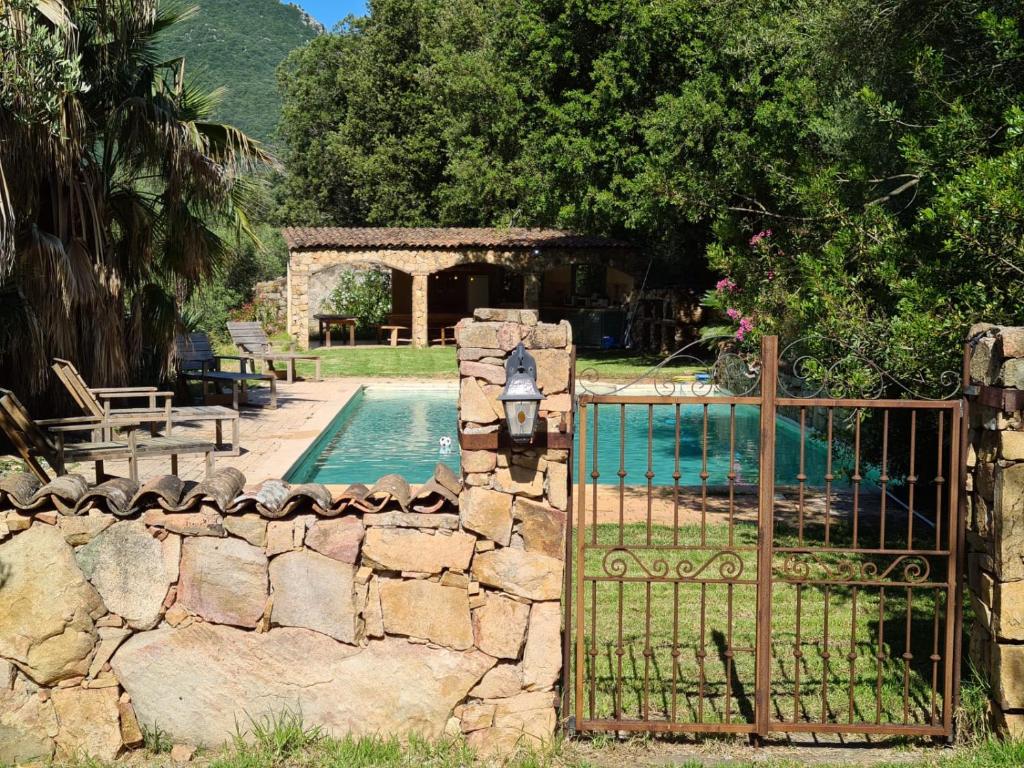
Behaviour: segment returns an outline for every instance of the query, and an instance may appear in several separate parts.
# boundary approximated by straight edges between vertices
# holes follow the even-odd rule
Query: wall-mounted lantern
[[[528,353],[521,342],[511,354],[506,363],[506,382],[504,390],[498,399],[503,403],[508,429],[512,442],[518,444],[531,443],[537,427],[539,405],[543,397],[537,386],[536,379],[536,364],[533,356]]]

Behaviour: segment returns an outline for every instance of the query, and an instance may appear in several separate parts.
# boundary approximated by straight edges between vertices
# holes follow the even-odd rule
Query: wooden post
[[[760,418],[759,491],[758,520],[756,662],[755,716],[757,741],[762,741],[767,734],[770,713],[771,655],[771,624],[773,529],[773,509],[775,484],[776,422],[776,405],[778,374],[778,336],[764,336],[761,345],[761,395]]]

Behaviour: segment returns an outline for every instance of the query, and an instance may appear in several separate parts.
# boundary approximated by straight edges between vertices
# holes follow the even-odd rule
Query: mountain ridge
[[[214,119],[232,124],[251,136],[272,146],[275,142],[281,107],[275,76],[276,68],[292,50],[325,31],[323,26],[295,2],[283,3],[278,0],[194,0],[200,11],[192,17],[170,29],[160,43],[160,53],[167,57],[184,56],[186,72],[207,88],[225,87],[226,92],[214,115]]]

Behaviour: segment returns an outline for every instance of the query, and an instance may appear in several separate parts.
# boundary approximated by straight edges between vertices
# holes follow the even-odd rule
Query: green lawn
[[[457,370],[454,347],[432,347],[424,349],[414,349],[410,347],[338,347],[315,349],[310,353],[320,357],[324,377],[394,378],[398,377],[421,378],[455,378]],[[577,355],[577,375],[608,381],[627,381],[641,377],[659,362],[660,358],[628,354],[624,352],[579,351]],[[672,366],[664,373],[669,377],[690,375],[697,369],[690,366]],[[299,376],[312,376],[314,369],[312,364],[299,362],[298,367]],[[228,344],[219,348],[223,354],[234,354]]]
[[[754,718],[756,602],[755,584],[621,581],[606,579],[585,583],[587,654],[584,717],[668,720],[684,723],[751,723]],[[930,724],[933,706],[941,719],[941,665],[937,666],[940,694],[931,697],[932,651],[935,611],[936,591],[915,588],[908,613],[906,588],[887,588],[878,588],[776,583],[772,595],[770,718],[783,721]],[[735,556],[715,555],[727,542],[728,526],[707,526],[706,549],[672,550],[672,529],[654,525],[648,550],[645,525],[626,525],[621,539],[634,555],[616,557],[620,531],[617,525],[598,525],[598,547],[587,550],[586,576],[622,574],[629,578],[659,571],[659,559],[670,574],[683,559],[691,560],[693,571],[703,570],[704,577],[755,580],[757,526],[737,521],[734,532]],[[692,545],[700,540],[700,526],[681,526],[678,541]],[[776,546],[795,546],[797,537],[776,531]],[[828,553],[820,561],[838,565],[844,556]],[[863,562],[865,555],[846,557],[847,564]],[[939,618],[940,646],[944,625]],[[889,561],[878,561],[879,572]],[[841,532],[833,530],[836,545]]]
[[[620,768],[624,765],[671,765],[681,768],[791,768],[807,765],[790,747],[784,757],[772,755],[772,747],[757,752],[738,742],[723,742],[712,739],[688,746],[650,739],[558,741],[542,752],[525,752],[499,760],[481,760],[458,738],[430,743],[416,739],[405,742],[383,738],[328,738],[316,729],[305,727],[299,719],[285,714],[275,722],[240,727],[249,732],[248,743],[239,740],[224,749],[196,754],[195,765],[211,768],[482,768],[489,765],[505,768]],[[1018,768],[1024,763],[1024,743],[1004,743],[988,738],[955,749],[927,748],[909,752],[904,748],[858,750],[852,764],[862,768]],[[171,743],[157,734],[148,733],[146,749],[132,755],[129,762],[113,763],[109,766],[130,765],[139,768],[168,768]],[[83,759],[52,764],[60,768],[106,768],[100,761]],[[820,749],[814,764],[821,766],[846,764],[823,762]]]

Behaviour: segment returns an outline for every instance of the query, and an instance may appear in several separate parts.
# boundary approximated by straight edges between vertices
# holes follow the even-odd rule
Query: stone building
[[[616,320],[625,313],[619,308],[635,287],[632,272],[634,249],[626,242],[550,229],[444,228],[287,228],[282,230],[290,252],[287,287],[288,329],[303,348],[307,347],[314,315],[321,312],[342,270],[377,266],[392,270],[392,310],[388,323],[409,327],[413,346],[426,346],[442,326],[451,326],[480,307],[540,309],[543,321],[567,319],[575,325],[586,322],[614,329]],[[584,310],[586,317],[575,316]]]

